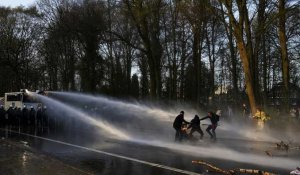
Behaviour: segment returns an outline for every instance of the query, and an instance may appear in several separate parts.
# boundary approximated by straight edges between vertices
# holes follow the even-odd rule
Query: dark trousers
[[[0,119],[0,127],[4,127],[5,125],[5,119],[6,118],[2,117]]]
[[[216,135],[215,131],[217,127],[217,125],[209,125],[206,130],[209,135],[210,135],[211,139],[216,139]],[[209,131],[212,130],[212,133]]]
[[[176,130],[175,137],[175,142],[178,141],[182,141],[182,133],[181,128],[173,128]]]
[[[190,138],[194,132],[198,132],[200,135],[200,139],[202,139],[204,134],[201,128],[199,127],[195,127],[197,128],[192,128],[189,134]]]

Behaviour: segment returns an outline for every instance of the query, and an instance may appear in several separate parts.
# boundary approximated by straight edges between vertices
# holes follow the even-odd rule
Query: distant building
[[[269,105],[272,106],[276,107],[277,106],[281,106],[284,102],[285,95],[284,92],[284,86],[283,82],[281,82],[279,83],[274,85],[270,91],[268,93],[268,97]],[[291,107],[293,107],[300,106],[300,87],[292,83],[290,83],[289,86],[289,102]]]

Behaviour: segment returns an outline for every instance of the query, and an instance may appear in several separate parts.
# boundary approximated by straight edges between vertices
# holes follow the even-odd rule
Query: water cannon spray
[[[25,94],[29,92],[27,89],[20,89],[20,93],[21,92]]]
[[[36,90],[37,95],[38,94],[43,95],[45,94],[45,91],[43,90]]]

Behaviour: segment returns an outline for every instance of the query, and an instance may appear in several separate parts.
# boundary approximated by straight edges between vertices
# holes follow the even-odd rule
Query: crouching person
[[[191,121],[189,126],[188,129],[191,128],[192,128],[189,134],[189,137],[193,137],[193,133],[196,132],[198,132],[200,135],[200,139],[202,139],[204,134],[201,128],[200,124],[200,120],[198,115],[195,115],[195,116]]]

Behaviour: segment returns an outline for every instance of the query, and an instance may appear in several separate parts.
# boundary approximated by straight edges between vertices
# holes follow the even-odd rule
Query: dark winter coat
[[[31,109],[29,112],[29,119],[32,125],[35,121],[36,113],[37,112],[33,109]]]
[[[0,118],[3,118],[4,119],[6,112],[4,108],[0,108]]]
[[[43,116],[42,111],[42,109],[38,109],[36,113],[36,119],[41,121],[42,119],[42,114]]]
[[[15,114],[14,110],[11,106],[7,111],[7,117],[10,122],[12,122],[14,120]]]
[[[200,119],[200,121],[203,120],[207,119],[208,117],[211,121],[212,126],[213,125],[217,125],[219,120],[219,116],[215,114],[212,114],[211,118],[210,116],[207,116]]]
[[[16,111],[16,117],[18,121],[20,121],[22,117],[22,111],[19,107]]]
[[[173,123],[173,127],[177,130],[177,129],[181,129],[182,123],[190,124],[188,123],[190,122],[185,121],[184,118],[183,114],[179,114],[175,119]]]
[[[5,121],[5,116],[6,112],[4,108],[0,108],[0,121],[3,122]],[[0,122],[0,124],[1,124],[1,123]]]
[[[24,124],[28,122],[29,115],[28,110],[27,108],[23,108],[22,111],[22,119],[21,119],[23,123],[24,121]]]
[[[188,129],[191,128],[200,128],[200,121],[199,117],[195,117],[195,118],[191,120],[190,125],[188,128]]]

